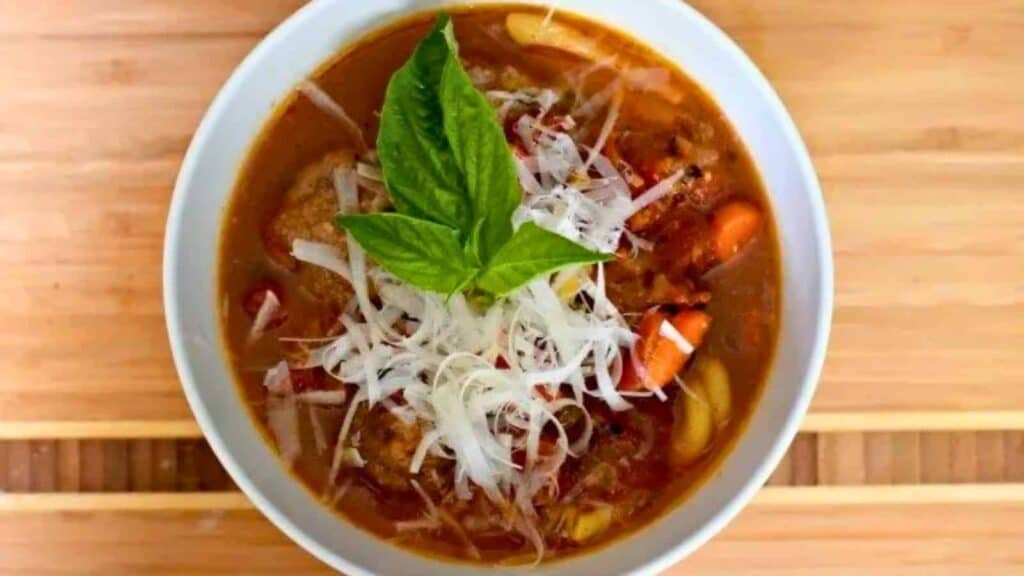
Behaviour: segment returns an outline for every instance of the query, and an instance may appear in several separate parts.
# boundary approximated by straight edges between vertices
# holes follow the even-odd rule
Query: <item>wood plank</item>
[[[1006,480],[1005,469],[1005,456],[1004,433],[997,431],[977,432],[976,448],[977,458],[977,477],[979,482],[997,482]]]
[[[98,492],[103,491],[105,471],[104,460],[105,452],[103,442],[95,440],[88,440],[80,442],[80,460],[81,470],[80,474],[81,484],[81,490],[87,492]]]
[[[7,491],[7,470],[9,467],[7,461],[8,448],[9,442],[4,442],[0,441],[0,467],[4,468],[0,474],[0,491]]]
[[[6,475],[6,490],[12,492],[26,492],[30,490],[31,484],[31,450],[29,441],[20,441],[7,444],[7,457],[5,469]]]
[[[198,491],[200,484],[200,477],[198,463],[198,446],[196,441],[188,440],[178,441],[177,484],[177,490],[184,492]]]
[[[849,576],[868,574],[875,576],[930,576],[938,574],[963,574],[997,576],[1020,573],[1024,568],[1024,553],[1017,544],[1024,536],[1019,520],[1024,512],[1024,505],[982,504],[865,505],[849,506],[751,506],[717,538],[666,574],[673,576],[696,574],[704,576]]]
[[[795,440],[789,451],[793,470],[793,485],[800,486],[811,486],[818,483],[818,475],[817,456],[818,452],[817,441],[817,435],[799,434]]]
[[[1024,431],[1009,431],[1005,433],[1004,441],[1005,451],[1005,481],[1024,482]]]
[[[154,458],[153,463],[154,467],[154,489],[158,491],[174,492],[177,488],[178,464],[177,441],[173,440],[162,439],[154,441]]]
[[[127,442],[122,440],[112,440],[103,442],[103,491],[108,492],[124,492],[128,489],[129,481],[129,469],[128,446]]]
[[[206,37],[108,38],[100,36],[92,38],[24,38],[4,43],[0,57],[6,66],[4,78],[0,80],[0,108],[35,116],[6,115],[0,135],[0,160],[11,162],[86,162],[109,161],[122,167],[126,163],[180,158],[209,102],[234,67],[259,40],[256,36],[210,36]],[[46,133],[73,119],[76,130],[47,140]],[[182,61],[204,62],[202,66],[179,66]],[[170,180],[162,189],[169,190]]]
[[[77,440],[62,439],[58,441],[58,490],[66,492],[78,492],[81,488],[81,473],[80,446]]]
[[[139,493],[86,493],[70,494],[66,493],[6,494],[0,495],[0,512],[29,512],[52,511],[72,512],[125,511],[133,512],[144,511],[201,511],[246,510],[252,509],[254,505],[240,492],[234,491],[226,492],[187,492],[171,493],[161,492]]]
[[[893,458],[892,481],[897,484],[916,484],[920,482],[921,474],[920,434],[913,432],[899,432],[893,434],[892,439]]]
[[[807,432],[882,431],[995,431],[1015,429],[1024,429],[1024,410],[927,410],[911,409],[863,411],[840,411],[832,410],[824,411],[812,409],[801,423],[801,430]]]
[[[145,439],[141,440],[130,440],[128,446],[129,474],[129,482],[130,490],[134,492],[146,492],[152,490],[154,482],[153,478],[154,474],[153,444],[151,440]]]
[[[1024,483],[1001,483],[987,484],[969,483],[963,484],[901,485],[887,486],[852,485],[788,486],[767,486],[755,495],[751,507],[808,507],[888,504],[892,505],[989,503],[1024,504]],[[0,512],[79,511],[124,511],[243,510],[255,507],[239,490],[224,491],[160,492],[131,493],[127,492],[87,493],[18,493],[0,494]]]
[[[797,576],[836,576],[868,573],[879,576],[966,573],[999,576],[1024,569],[1024,551],[1014,544],[1024,538],[1024,526],[1018,520],[1024,512],[1024,504],[963,503],[949,504],[863,504],[855,506],[810,506],[798,504],[753,504],[717,538],[666,574]],[[330,572],[293,544],[253,510],[231,510],[224,513],[197,512],[24,512],[0,516],[0,568],[9,573],[52,575],[144,573],[149,574],[179,574],[197,571],[206,574],[326,574]],[[48,561],[52,556],[77,558],[74,566]],[[46,540],[49,554],[38,555],[37,541]],[[168,554],[168,543],[174,543],[173,554]]]
[[[191,512],[81,513],[19,513],[15,516],[0,517],[0,572],[7,574],[31,574],[39,576],[86,576],[142,574],[165,576],[188,574],[267,576],[285,574],[300,576],[334,574],[292,543],[254,510],[223,513],[204,511]],[[39,542],[46,542],[46,554],[39,554]],[[73,558],[74,562],[53,562],[54,558]]]
[[[81,420],[85,414],[90,419],[186,418],[190,416],[171,365],[160,301],[161,237],[175,159],[159,163],[134,163],[113,169],[109,163],[55,167],[50,164],[11,165],[0,161],[0,260],[19,280],[0,284],[0,354],[6,361],[0,365],[0,420],[10,421],[8,431],[18,428],[18,420]],[[24,202],[25,195],[43,185],[43,175],[50,202]],[[35,327],[31,332],[16,328],[27,324]],[[68,206],[75,206],[74,215],[66,211]],[[73,241],[77,250],[66,250]]]
[[[137,0],[127,3],[116,0],[96,0],[68,3],[55,0],[38,0],[28,3],[17,0],[0,0],[0,37],[36,36],[55,37],[169,36],[178,35],[200,36],[219,35],[262,35],[304,4],[306,0],[248,0],[242,3],[228,2],[208,2],[204,0],[177,0],[170,2],[155,0]]]
[[[914,431],[999,431],[1024,428],[1024,411],[941,411],[837,412],[810,412],[801,423],[801,431],[805,433],[824,432],[877,431],[883,432]],[[22,420],[0,421],[0,440],[35,439],[43,438],[64,439],[200,438],[203,434],[193,419],[174,420],[42,420],[26,421]]]
[[[51,440],[37,440],[30,443],[31,451],[29,464],[31,468],[31,480],[30,487],[33,492],[51,492],[56,490],[57,482],[57,449],[56,442]]]
[[[865,151],[1017,152],[1024,113],[1015,103],[1024,91],[1022,83],[1001,81],[1020,72],[1019,57],[1024,51],[1019,35],[1024,23],[1014,0],[961,1],[921,14],[933,4],[925,0],[885,3],[875,1],[816,3],[812,10],[798,0],[759,2],[699,0],[693,3],[726,29],[763,69],[793,110],[815,153],[861,153]],[[980,100],[992,107],[978,108]]]
[[[865,454],[865,439],[863,433],[851,432],[818,435],[818,484],[854,485],[865,483],[866,477]]]
[[[884,432],[865,433],[865,483],[874,485],[878,484],[885,485],[894,483],[895,451],[894,433]]]
[[[947,432],[930,432],[921,434],[921,481],[930,484],[951,482],[953,477],[952,452],[952,434]]]
[[[194,420],[190,418],[177,420],[36,420],[32,421],[14,420],[0,422],[0,440],[35,439],[41,438],[62,439],[85,439],[184,438],[201,437],[202,433]]]
[[[853,506],[877,504],[907,505],[914,504],[1002,503],[1007,504],[1024,503],[1024,483],[1007,483],[985,484],[960,484],[898,485],[880,486],[858,485],[822,485],[811,487],[772,487],[761,489],[754,502],[759,506],[778,506],[814,508],[824,506]]]
[[[978,461],[979,455],[977,451],[977,434],[973,432],[954,432],[952,436],[951,454],[952,482],[957,483],[969,483],[978,481]]]

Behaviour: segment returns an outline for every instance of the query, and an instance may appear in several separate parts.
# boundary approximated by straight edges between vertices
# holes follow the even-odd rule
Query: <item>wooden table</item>
[[[1022,574],[1024,564],[1024,0],[698,0],[693,3],[739,42],[772,80],[804,131],[825,189],[835,243],[837,278],[833,336],[823,380],[805,429],[769,486],[724,534],[674,570],[672,574],[791,575]],[[160,272],[163,228],[174,175],[199,117],[229,72],[264,34],[303,3],[299,0],[204,1],[200,0],[0,0],[0,439],[0,574],[320,574],[328,571],[273,528],[237,493],[197,434],[170,360],[161,305]]]

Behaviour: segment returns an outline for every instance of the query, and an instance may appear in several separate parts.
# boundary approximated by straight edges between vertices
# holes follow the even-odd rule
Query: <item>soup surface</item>
[[[512,220],[517,228],[528,221],[611,257],[606,263],[559,267],[500,297],[473,292],[433,295],[406,283],[354,249],[352,234],[336,223],[337,213],[370,213],[395,210],[387,151],[376,150],[388,83],[434,26],[434,14],[403,21],[341,53],[282,103],[256,143],[241,173],[224,223],[219,272],[223,335],[238,383],[265,435],[302,483],[353,523],[401,546],[452,559],[512,563],[548,560],[592,549],[645,525],[668,510],[714,469],[753,411],[774,352],[779,310],[779,255],[769,205],[750,157],[714,102],[680,71],[628,37],[568,15],[490,7],[452,14],[459,59],[476,89],[487,96],[518,168],[521,203]],[[479,364],[449,383],[445,375],[462,361]],[[457,387],[447,406],[440,397],[448,384]],[[403,357],[419,367],[403,373]]]

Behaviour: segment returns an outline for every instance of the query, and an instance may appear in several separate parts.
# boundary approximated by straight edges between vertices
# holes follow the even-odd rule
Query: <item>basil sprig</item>
[[[402,280],[424,290],[448,294],[469,290],[496,297],[504,296],[537,277],[567,266],[608,260],[611,255],[593,251],[528,222],[513,233],[511,218],[522,197],[513,157],[490,103],[475,87],[460,62],[450,17],[442,14],[406,64],[392,78],[387,89],[377,143],[384,179],[397,212],[339,216],[337,221],[377,263]]]

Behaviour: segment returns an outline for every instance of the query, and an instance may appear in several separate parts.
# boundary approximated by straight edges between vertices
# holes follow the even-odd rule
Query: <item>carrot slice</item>
[[[700,345],[710,325],[710,317],[705,313],[694,310],[686,310],[678,313],[669,320],[665,314],[657,309],[650,309],[642,318],[638,331],[640,339],[636,346],[636,358],[643,366],[637,367],[632,359],[626,362],[619,388],[625,391],[662,388],[681,370],[691,355],[680,348],[677,342],[662,334],[662,324],[667,320],[688,343],[695,348]]]
[[[711,218],[711,227],[715,254],[720,262],[726,262],[734,256],[753,239],[762,228],[762,215],[759,209],[750,203],[743,201],[732,201],[716,209]]]

